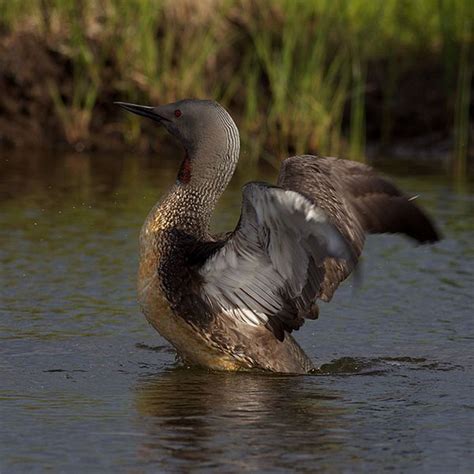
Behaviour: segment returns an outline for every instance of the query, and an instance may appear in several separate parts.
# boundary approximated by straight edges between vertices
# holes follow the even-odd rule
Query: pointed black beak
[[[165,121],[169,121],[168,119],[156,113],[154,107],[134,104],[122,102],[114,102],[114,104],[119,106],[124,109],[135,114],[146,117],[158,122]]]

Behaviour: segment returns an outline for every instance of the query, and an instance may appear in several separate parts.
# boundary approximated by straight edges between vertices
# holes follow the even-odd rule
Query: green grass
[[[51,100],[70,143],[87,138],[96,106],[104,89],[112,88],[125,100],[147,103],[162,103],[185,97],[213,97],[238,112],[242,135],[250,150],[249,156],[263,156],[268,149],[279,157],[290,153],[313,152],[340,154],[359,160],[365,160],[366,126],[366,102],[369,65],[376,63],[387,64],[382,109],[382,143],[390,142],[394,121],[389,107],[396,99],[397,84],[403,67],[424,57],[443,65],[447,111],[452,110],[452,126],[454,135],[453,166],[458,174],[465,169],[470,125],[469,112],[473,56],[474,3],[470,0],[280,0],[255,2],[251,0],[161,0],[0,0],[0,25],[5,31],[33,30],[69,57],[72,63],[72,90],[65,94],[60,84],[50,84]],[[122,133],[128,142],[139,140],[142,122],[130,115],[122,123]],[[103,74],[106,63],[113,63],[115,70],[113,82]]]

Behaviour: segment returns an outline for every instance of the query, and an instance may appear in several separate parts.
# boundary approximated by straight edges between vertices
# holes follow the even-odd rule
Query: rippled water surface
[[[369,237],[363,263],[363,284],[356,292],[350,279],[340,288],[330,305],[321,304],[321,319],[306,324],[296,337],[321,368],[317,374],[305,376],[216,373],[182,367],[167,344],[146,324],[137,307],[134,288],[137,263],[137,235],[148,210],[174,178],[178,163],[151,158],[74,155],[54,156],[1,156],[0,168],[0,472],[187,472],[192,469],[198,472],[286,472],[298,469],[304,472],[360,472],[390,470],[408,472],[473,472],[474,460],[473,362],[474,200],[472,184],[455,185],[431,172],[416,173],[408,166],[384,169],[410,194],[420,194],[420,202],[435,216],[446,239],[432,247],[417,247],[399,236]],[[240,208],[240,185],[253,178],[272,180],[276,172],[242,165],[215,216],[216,231],[234,227]]]

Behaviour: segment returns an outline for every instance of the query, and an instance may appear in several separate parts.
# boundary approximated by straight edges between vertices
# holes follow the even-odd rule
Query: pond
[[[76,154],[42,154],[3,155],[0,162],[0,472],[174,472],[253,472],[332,472],[396,470],[406,472],[472,472],[474,431],[473,378],[474,198],[472,182],[457,187],[441,175],[426,170],[416,174],[410,166],[380,165],[407,193],[420,195],[419,201],[434,216],[446,238],[434,246],[417,246],[403,237],[389,235],[369,237],[364,251],[362,284],[355,289],[351,279],[342,284],[330,305],[322,303],[320,319],[308,322],[295,336],[321,370],[317,375],[291,376],[244,373],[219,373],[187,368],[175,359],[174,351],[146,322],[136,303],[137,234],[149,209],[175,177],[178,165],[172,158]],[[248,163],[239,168],[215,215],[215,230],[232,230],[240,211],[240,187],[250,179],[273,180],[277,172],[269,167],[259,168]]]

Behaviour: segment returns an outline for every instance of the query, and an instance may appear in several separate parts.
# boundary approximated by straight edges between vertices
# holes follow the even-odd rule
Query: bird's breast
[[[141,308],[149,323],[167,340],[173,345],[184,359],[190,363],[217,370],[238,370],[242,367],[234,358],[224,353],[212,344],[210,339],[211,333],[206,334],[205,330],[191,323],[180,315],[179,308],[169,300],[169,288],[165,291],[159,268],[161,263],[158,257],[153,259],[149,254],[148,258],[143,258],[140,263],[138,277],[138,297]],[[183,291],[183,288],[176,288],[175,291]]]

